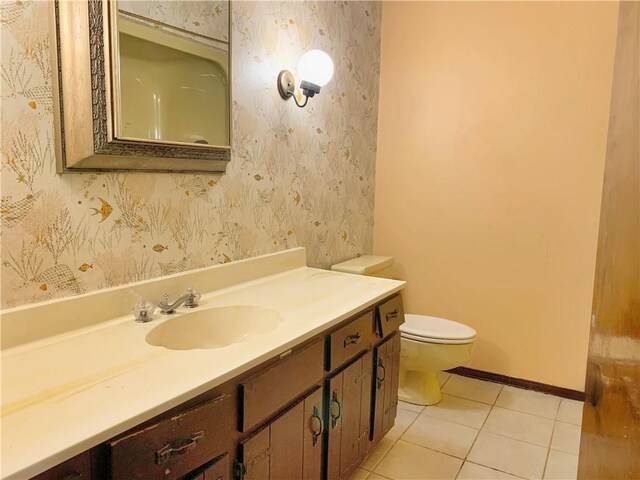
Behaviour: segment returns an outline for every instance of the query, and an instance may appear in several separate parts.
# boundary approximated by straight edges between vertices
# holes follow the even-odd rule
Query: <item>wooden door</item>
[[[302,478],[303,464],[303,450],[302,431],[304,411],[304,403],[298,403],[279,418],[270,424],[270,463],[269,480],[281,479],[285,480]]]
[[[318,389],[304,400],[303,437],[303,480],[319,480],[322,476],[323,442],[323,435],[325,431],[324,416],[323,394],[322,389]]]
[[[322,397],[322,390],[318,388],[304,399],[293,406],[253,436],[241,443],[240,450],[241,463],[239,467],[243,480],[273,480],[310,479],[317,480],[321,479],[322,459],[322,435],[324,426],[322,419],[323,406]]]
[[[640,3],[633,1],[620,2],[620,8],[606,160],[596,267],[585,402],[579,460],[578,478],[585,479],[637,480],[640,476],[640,140],[640,86],[639,82],[640,62]]]
[[[393,427],[397,413],[400,347],[400,335],[397,333],[375,348],[375,371],[373,395],[373,406],[371,441],[376,443]]]
[[[328,381],[329,409],[327,478],[331,480],[347,478],[352,471],[364,458],[368,452],[371,409],[372,369],[372,352],[369,352]]]

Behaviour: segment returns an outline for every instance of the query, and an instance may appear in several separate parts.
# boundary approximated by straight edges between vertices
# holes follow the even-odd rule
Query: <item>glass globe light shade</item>
[[[298,66],[298,77],[301,81],[305,81],[321,87],[327,84],[332,79],[334,68],[333,63],[329,55],[320,50],[310,50],[301,57]]]

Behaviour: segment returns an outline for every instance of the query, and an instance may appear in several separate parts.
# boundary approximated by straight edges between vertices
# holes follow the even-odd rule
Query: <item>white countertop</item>
[[[5,349],[2,353],[2,479],[27,479],[127,430],[220,384],[281,353],[401,289],[405,283],[400,281],[352,275],[288,264],[289,269],[269,276],[265,270],[262,277],[203,294],[199,309],[230,305],[257,305],[278,311],[284,319],[274,331],[225,348],[178,351],[148,345],[144,340],[150,330],[166,319],[161,318],[146,324],[135,323],[130,314]],[[101,310],[99,293],[91,297],[96,310]],[[252,267],[251,259],[242,262],[247,273]],[[225,266],[211,267],[212,275],[223,271]]]

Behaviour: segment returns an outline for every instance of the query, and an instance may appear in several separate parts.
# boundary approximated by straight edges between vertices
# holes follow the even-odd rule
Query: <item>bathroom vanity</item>
[[[405,282],[337,273],[305,267],[304,248],[209,268],[176,276],[182,283],[195,281],[206,286],[207,275],[223,275],[236,284],[205,293],[199,309],[250,303],[280,312],[283,321],[274,330],[222,348],[173,350],[143,343],[138,353],[124,353],[168,319],[158,319],[148,324],[136,324],[131,317],[109,321],[63,334],[52,345],[45,339],[3,351],[11,369],[27,357],[36,362],[44,349],[61,348],[70,357],[78,353],[68,349],[89,348],[95,342],[125,342],[117,350],[126,357],[103,362],[102,373],[67,391],[60,385],[49,388],[52,398],[43,393],[23,398],[22,402],[3,401],[3,428],[8,420],[2,457],[9,460],[12,473],[3,464],[3,478],[122,480],[145,479],[346,479],[394,423],[397,407],[400,338],[398,329],[404,318],[400,291]],[[20,438],[28,438],[29,409],[35,416],[48,412],[48,418],[40,418],[50,445],[40,445],[37,435],[31,453],[28,446],[20,444]],[[77,425],[66,425],[71,432],[55,431],[74,415],[73,407],[78,405]],[[89,394],[97,389],[112,393],[101,402]],[[12,449],[20,451],[22,466],[12,459]],[[80,406],[84,395],[98,404]],[[183,313],[186,329],[190,313]],[[153,288],[143,284],[137,290]]]

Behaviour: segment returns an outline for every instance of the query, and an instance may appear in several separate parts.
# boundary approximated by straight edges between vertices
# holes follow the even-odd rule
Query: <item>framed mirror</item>
[[[107,171],[169,171],[224,172],[230,158],[231,142],[231,85],[230,2],[214,0],[102,0],[75,1],[57,0],[53,2],[56,47],[52,49],[56,123],[56,148],[58,172]]]

